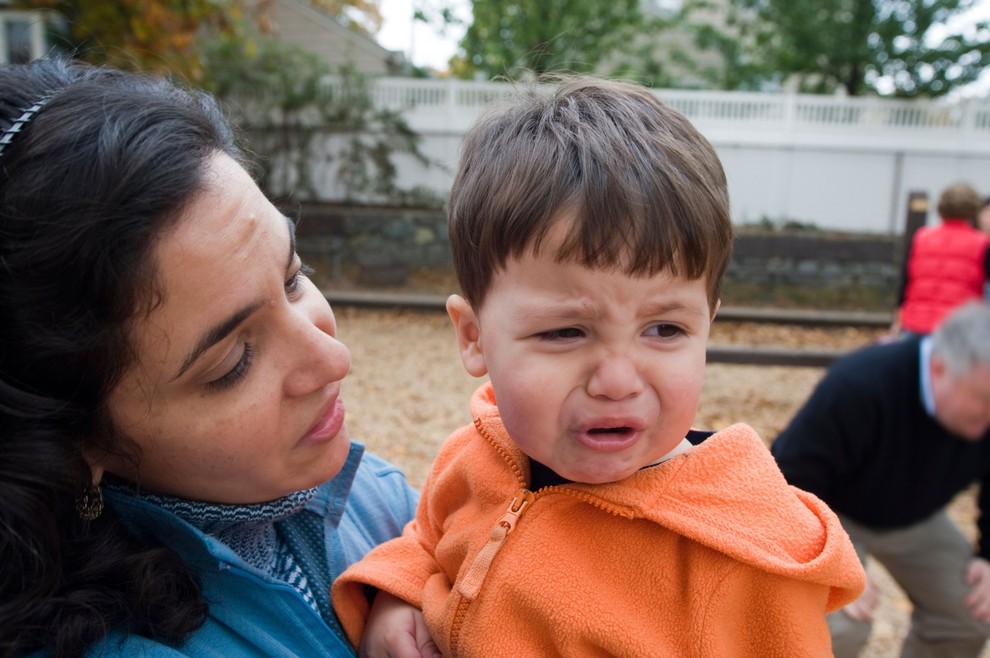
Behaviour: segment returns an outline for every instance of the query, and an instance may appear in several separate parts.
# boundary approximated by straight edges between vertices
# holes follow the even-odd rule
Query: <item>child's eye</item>
[[[565,340],[583,337],[584,333],[581,329],[573,327],[567,327],[569,328],[558,329],[542,332],[536,335],[542,340],[546,341]]]
[[[309,275],[313,272],[313,269],[304,263],[300,262],[300,268],[287,279],[284,285],[287,296],[291,296],[297,293],[298,291],[301,280]]]
[[[646,332],[649,335],[667,339],[670,338],[674,338],[684,333],[684,331],[678,326],[670,324],[657,324],[650,327]]]
[[[243,353],[238,361],[231,370],[217,379],[207,383],[207,388],[216,391],[226,390],[234,385],[246,375],[251,365],[255,354],[255,350],[253,346],[249,344],[245,344]]]

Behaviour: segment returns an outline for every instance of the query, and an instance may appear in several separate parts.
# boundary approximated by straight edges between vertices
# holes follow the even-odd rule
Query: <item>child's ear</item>
[[[488,373],[482,349],[479,324],[473,307],[459,295],[451,295],[446,301],[446,308],[455,330],[462,361],[466,371],[473,376],[481,377]]]
[[[720,310],[721,301],[719,298],[716,302],[712,311],[711,317],[711,321],[715,322],[714,321],[717,315],[719,308]]]

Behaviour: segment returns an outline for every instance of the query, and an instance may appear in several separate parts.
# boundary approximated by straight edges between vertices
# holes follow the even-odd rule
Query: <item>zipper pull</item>
[[[534,501],[534,494],[526,489],[520,489],[507,510],[491,530],[488,541],[475,557],[474,561],[463,577],[457,585],[457,589],[463,598],[470,602],[476,596],[485,578],[493,560],[509,534],[515,527],[524,510]]]

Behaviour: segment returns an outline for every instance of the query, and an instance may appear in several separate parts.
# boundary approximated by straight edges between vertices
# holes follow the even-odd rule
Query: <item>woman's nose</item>
[[[594,368],[587,385],[588,394],[594,397],[615,400],[621,400],[638,394],[643,390],[644,384],[639,369],[633,360],[624,354],[604,354]]]
[[[293,357],[286,362],[291,363],[291,371],[285,377],[285,394],[291,396],[306,395],[331,383],[341,381],[351,369],[351,359],[349,349],[333,335],[335,327],[331,313],[329,321],[317,319],[304,314],[297,317],[298,326],[294,332]]]

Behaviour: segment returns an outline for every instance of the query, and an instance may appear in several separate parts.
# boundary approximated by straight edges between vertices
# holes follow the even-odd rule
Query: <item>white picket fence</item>
[[[739,223],[792,220],[815,224],[826,229],[898,233],[902,228],[908,192],[923,191],[934,201],[945,184],[964,179],[990,196],[990,99],[919,101],[773,93],[660,90],[656,95],[689,118],[712,143],[722,158],[729,180],[734,220]],[[490,102],[513,94],[511,83],[385,77],[373,80],[369,89],[377,106],[401,112],[413,130],[422,136],[422,150],[440,165],[426,168],[411,158],[399,160],[399,183],[404,186],[421,185],[441,193],[448,191],[462,136]],[[323,189],[332,198],[334,183],[328,179]]]

